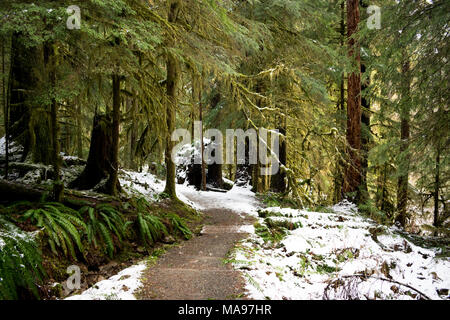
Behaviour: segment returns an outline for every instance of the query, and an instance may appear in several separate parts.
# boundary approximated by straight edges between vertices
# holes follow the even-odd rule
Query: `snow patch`
[[[90,288],[86,290],[81,294],[72,296],[65,299],[66,300],[136,300],[134,293],[142,284],[140,279],[143,272],[147,267],[146,262],[142,262],[121,271],[117,275],[113,276],[106,280],[102,280]]]
[[[396,228],[381,227],[371,220],[358,216],[356,206],[348,202],[343,202],[332,207],[333,213],[311,212],[303,210],[276,207],[263,209],[272,221],[286,221],[301,226],[288,232],[287,236],[278,243],[266,242],[255,232],[248,238],[238,243],[232,258],[234,267],[242,272],[246,280],[246,288],[251,299],[309,299],[418,299],[422,297],[419,291],[431,299],[450,299],[443,295],[441,289],[450,289],[450,258],[438,258],[435,251],[417,246],[399,235]],[[264,226],[264,218],[258,218],[259,223]]]

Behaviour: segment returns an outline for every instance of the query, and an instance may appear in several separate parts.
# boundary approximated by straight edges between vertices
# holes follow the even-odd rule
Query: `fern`
[[[170,213],[166,214],[167,219],[168,218],[175,233],[178,234],[182,235],[185,239],[190,239],[193,235],[193,234],[183,219],[176,214],[174,213]]]
[[[45,274],[42,264],[42,258],[41,253],[35,241],[30,235],[16,227],[11,222],[0,216],[0,301],[5,299],[14,300],[18,299],[18,293],[20,288],[31,291],[36,298],[39,298],[36,282],[41,282]]]
[[[88,219],[86,231],[88,240],[88,242],[93,244],[97,248],[100,240],[105,244],[108,255],[112,258],[115,251],[115,247],[113,239],[113,235],[115,235],[121,243],[126,236],[127,230],[130,223],[125,221],[121,213],[111,206],[106,204],[101,204],[95,208],[87,206],[80,209],[80,214],[84,214]]]
[[[20,220],[24,221],[29,220],[38,227],[42,228],[48,239],[49,246],[54,254],[58,256],[58,252],[57,248],[61,249],[65,256],[71,255],[76,261],[75,245],[82,254],[84,250],[81,241],[81,234],[86,229],[86,225],[80,218],[78,212],[67,207],[59,203],[46,203],[37,208],[29,209],[21,216]]]
[[[144,213],[139,212],[137,218],[138,229],[142,242],[147,245],[151,245],[164,237],[164,235],[168,235],[167,229],[159,217],[152,215]]]

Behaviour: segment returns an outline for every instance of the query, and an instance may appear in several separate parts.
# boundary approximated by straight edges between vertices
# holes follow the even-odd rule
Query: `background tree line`
[[[275,128],[281,132],[280,172],[274,176],[259,174],[261,164],[241,167],[233,165],[219,169],[226,177],[233,180],[246,170],[254,190],[261,193],[271,191],[293,198],[303,206],[316,206],[339,202],[345,197],[358,202],[361,208],[380,221],[406,226],[413,223],[411,213],[432,205],[434,231],[442,230],[448,222],[449,143],[448,88],[448,27],[450,3],[443,0],[429,1],[287,0],[250,0],[246,1],[216,0],[146,0],[31,1],[7,0],[0,4],[2,133],[6,138],[6,157],[1,162],[4,179],[8,179],[10,143],[16,142],[25,147],[20,160],[51,165],[54,169],[54,198],[61,199],[65,189],[60,180],[61,152],[89,159],[85,171],[68,187],[88,190],[107,178],[102,192],[119,195],[118,171],[120,167],[138,170],[155,161],[166,176],[166,193],[175,199],[176,169],[170,155],[173,145],[169,135],[176,128],[192,128],[195,120],[203,120],[205,128]],[[81,30],[68,30],[66,7],[75,4],[81,8],[82,19]],[[367,28],[367,5],[379,5],[382,15],[382,29]]]

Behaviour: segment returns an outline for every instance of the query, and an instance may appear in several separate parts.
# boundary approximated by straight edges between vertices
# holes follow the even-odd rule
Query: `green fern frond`
[[[39,298],[37,287],[37,283],[41,282],[46,275],[42,263],[42,258],[41,253],[34,239],[28,234],[15,226],[5,218],[0,216],[0,301],[5,299],[14,300],[18,299],[19,288],[23,288],[32,292],[36,298]]]
[[[192,231],[189,228],[184,220],[176,214],[174,213],[169,213],[165,215],[169,220],[173,228],[175,233],[182,235],[185,239],[190,239],[193,235]]]
[[[45,203],[36,208],[27,210],[21,217],[21,220],[28,220],[30,221],[42,229],[47,238],[48,243],[52,252],[57,256],[59,247],[65,256],[71,255],[76,261],[76,255],[74,245],[75,244],[80,252],[83,253],[83,248],[80,235],[86,231],[86,224],[81,220],[78,212],[59,203]]]

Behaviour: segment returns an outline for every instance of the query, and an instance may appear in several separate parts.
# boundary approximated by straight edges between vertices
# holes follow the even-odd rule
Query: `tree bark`
[[[357,71],[350,74],[348,78],[348,90],[347,113],[347,141],[349,148],[348,154],[350,162],[347,167],[344,185],[344,193],[357,192],[361,179],[361,161],[359,152],[361,148],[361,91],[360,60],[359,45],[353,37],[357,31],[358,24],[360,19],[359,14],[359,1],[355,0],[347,0],[347,31],[349,51],[349,55],[356,63]]]
[[[398,166],[400,175],[398,179],[397,198],[397,209],[398,213],[396,221],[400,223],[402,227],[405,227],[407,223],[407,207],[408,195],[409,173],[409,165],[410,161],[408,151],[410,135],[410,129],[409,98],[409,91],[410,83],[409,79],[410,63],[408,61],[403,64],[402,68],[403,78],[405,82],[404,85],[404,91],[401,103],[400,112],[401,125],[400,158],[399,164]]]
[[[368,192],[367,178],[368,170],[368,159],[370,148],[371,139],[370,122],[371,121],[370,114],[370,102],[368,98],[364,96],[361,100],[362,108],[362,115],[361,119],[362,125],[362,131],[361,138],[362,150],[361,173],[361,196],[360,200],[364,202],[369,197]],[[362,91],[367,90],[369,84],[369,80],[362,82]],[[363,75],[366,71],[366,68],[364,64],[361,65]]]
[[[8,100],[8,105],[13,106],[9,111],[10,115],[9,120],[9,127],[10,139],[16,141],[24,147],[21,161],[24,161],[30,152],[32,153],[32,161],[36,163],[42,163],[47,165],[52,163],[52,158],[50,150],[52,149],[51,132],[51,122],[49,117],[50,105],[36,105],[35,96],[36,91],[40,88],[41,82],[38,75],[44,75],[44,64],[42,50],[42,46],[38,47],[26,47],[23,43],[22,34],[14,33],[12,43],[10,85]]]
[[[33,201],[39,201],[45,193],[43,190],[33,188],[27,185],[20,184],[0,179],[0,202],[5,203],[10,203],[14,201],[22,201],[26,200]]]
[[[287,166],[287,143],[286,139],[287,129],[287,115],[285,109],[285,114],[283,118],[278,120],[282,123],[278,128],[279,132],[284,137],[281,137],[279,155],[280,165]],[[286,187],[286,172],[280,169],[276,174],[271,177],[271,189],[276,192],[281,193],[285,193],[287,188]]]
[[[201,99],[201,88],[199,91],[199,118],[201,125],[200,139],[201,163],[201,189],[206,192],[206,184],[207,180],[206,173],[205,152],[204,138],[203,135],[203,105]],[[200,88],[202,87],[200,84]]]
[[[138,124],[134,120],[131,125],[130,131],[129,146],[129,167],[133,170],[137,170],[138,166],[136,162],[136,144],[138,132],[137,133]],[[137,103],[136,96],[134,91],[134,97],[132,98],[128,98],[128,100],[131,106],[131,110],[132,119],[136,119],[137,113]]]
[[[82,131],[82,124],[81,119],[82,115],[81,110],[81,106],[79,102],[77,100],[76,109],[76,131],[77,139],[76,137],[77,143],[77,155],[79,158],[83,158],[83,150]]]
[[[107,190],[108,194],[115,196],[118,194],[118,185],[119,183],[118,178],[119,160],[118,156],[119,152],[119,139],[120,131],[119,133],[120,123],[120,89],[121,83],[120,76],[117,74],[112,75],[113,99],[112,122],[112,141],[111,145],[112,149],[111,161],[111,165],[109,169],[109,180],[107,184]]]
[[[166,174],[166,184],[164,192],[169,195],[173,199],[177,199],[176,192],[176,166],[172,160],[171,153],[175,144],[171,139],[171,135],[175,128],[175,122],[176,112],[175,108],[177,103],[177,93],[179,78],[178,63],[174,56],[170,53],[168,53],[166,65],[167,72],[166,87],[167,102],[166,105],[166,116],[167,130],[165,154]],[[176,23],[181,5],[180,0],[170,0],[169,4],[168,23]],[[175,45],[174,40],[170,40],[167,46],[171,47]]]
[[[360,156],[361,144],[361,77],[360,50],[358,42],[353,38],[357,31],[360,20],[359,7],[359,0],[347,0],[347,33],[348,39],[349,55],[355,63],[356,70],[349,75],[348,80],[347,122],[347,138],[349,161],[346,171],[344,183],[344,193],[351,193],[356,192],[358,201],[358,192],[361,181],[361,160]]]
[[[82,173],[75,180],[70,183],[69,187],[84,190],[90,189],[96,186],[99,182],[107,177],[112,163],[112,127],[109,115],[95,115],[93,121],[93,127],[91,135],[90,148],[86,165]]]
[[[245,140],[244,164],[238,164],[236,167],[235,180],[235,184],[238,186],[244,186],[248,184],[252,184],[252,170],[253,166],[250,163],[250,141],[248,137],[246,137]]]
[[[361,83],[361,101],[362,111],[361,120],[362,124],[361,141],[362,154],[361,167],[361,177],[360,200],[361,202],[365,202],[369,198],[367,181],[368,167],[368,157],[370,149],[370,144],[372,140],[371,136],[370,125],[370,102],[367,96],[367,92],[370,82],[370,72],[368,75],[364,75],[366,72],[366,65],[363,60],[361,63],[361,76],[367,77],[367,79]],[[366,17],[365,11],[366,12],[368,5],[364,0],[360,0],[360,5],[362,9],[364,17]]]
[[[342,154],[346,151],[340,150],[340,155],[335,165],[334,192],[334,202],[337,203],[341,201],[344,195],[343,193],[344,177],[343,171],[346,169],[345,164],[342,159]],[[343,121],[345,113],[345,73],[343,72],[341,76],[339,88],[339,100],[337,104],[337,115],[336,124],[340,131],[343,132],[345,131],[345,122]],[[346,13],[345,8],[345,4],[346,0],[341,0],[341,10],[340,33],[340,46],[344,49],[346,36],[345,30],[346,32],[345,17]]]
[[[440,226],[439,215],[439,199],[440,177],[440,162],[441,148],[440,141],[438,141],[436,158],[435,163],[435,176],[434,197],[434,213],[433,226],[438,227]]]
[[[51,101],[51,110],[50,117],[52,141],[52,163],[54,171],[53,197],[56,202],[61,202],[63,195],[64,189],[64,185],[61,181],[61,161],[60,152],[59,133],[60,129],[58,121],[58,105],[54,96]],[[47,43],[45,46],[45,63],[49,70],[49,76],[52,88],[56,89],[56,75],[57,59],[55,49],[55,44],[51,43]]]
[[[5,159],[4,178],[7,179],[9,170],[9,109],[7,95],[7,89],[6,82],[11,80],[6,78],[6,66],[5,57],[6,53],[5,50],[5,43],[7,42],[2,39],[2,68],[3,78],[2,83],[3,111],[5,131]]]

